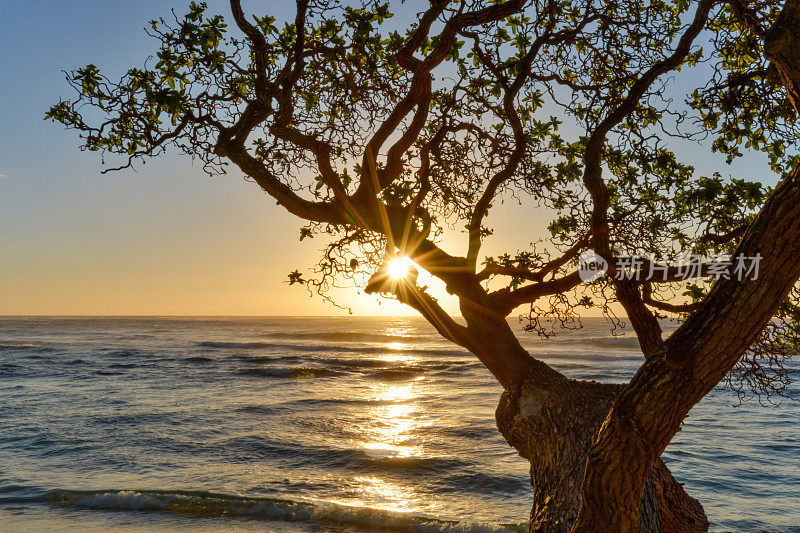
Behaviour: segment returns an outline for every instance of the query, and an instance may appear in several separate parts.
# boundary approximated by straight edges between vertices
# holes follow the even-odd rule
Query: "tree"
[[[174,148],[202,161],[212,175],[233,164],[287,210],[307,222],[300,239],[325,234],[328,244],[310,278],[295,270],[289,280],[325,295],[333,280],[346,279],[414,307],[444,337],[474,353],[505,388],[496,416],[500,432],[530,463],[534,495],[530,531],[695,531],[709,526],[701,505],[683,491],[659,457],[692,407],[722,380],[744,394],[749,385],[756,394],[781,393],[790,376],[781,363],[798,348],[800,253],[800,169],[796,147],[800,78],[800,1],[684,0],[649,2],[529,0],[430,0],[406,30],[393,25],[390,5],[371,0],[356,4],[298,0],[294,22],[245,14],[239,0],[231,0],[234,33],[205,4],[192,2],[186,15],[152,21],[148,31],[160,45],[152,62],[113,81],[92,65],[66,73],[77,96],[53,105],[45,117],[79,131],[85,149],[122,157],[121,169]],[[570,379],[526,353],[506,319],[524,305],[530,329],[549,335],[552,324],[574,325],[584,307],[597,307],[612,316],[618,302],[640,340],[644,363],[626,387]],[[481,246],[492,234],[486,215],[507,197],[552,214],[548,239],[497,257],[481,257]],[[756,151],[764,154],[780,182],[773,190],[757,182],[715,173],[707,177],[676,155],[674,146],[702,139],[731,161]],[[760,258],[758,276],[734,277],[709,278],[710,265],[700,264],[691,280],[674,264],[685,253]],[[398,280],[387,276],[388,262],[402,255],[446,284],[448,292],[458,297],[462,320],[453,319],[413,276]],[[582,284],[578,258],[590,248],[608,264],[606,275]],[[444,230],[464,227],[466,255],[446,251],[441,239]],[[659,321],[663,313],[679,313],[683,324],[665,340]],[[663,276],[640,277],[624,265],[628,257]]]

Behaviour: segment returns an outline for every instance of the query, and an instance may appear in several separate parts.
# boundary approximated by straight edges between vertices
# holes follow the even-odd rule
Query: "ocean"
[[[531,499],[527,463],[506,444],[495,427],[494,410],[502,389],[472,355],[442,340],[423,320],[415,318],[0,318],[0,531],[232,531],[325,532],[391,531],[470,532],[523,530]],[[675,475],[704,506],[715,531],[800,532],[800,404],[786,400],[778,406],[760,406],[756,400],[739,405],[731,391],[715,391],[694,409],[663,457]],[[544,340],[514,324],[529,351],[570,377],[611,382],[626,382],[642,361],[630,330],[616,338],[602,319],[587,319],[582,329]]]

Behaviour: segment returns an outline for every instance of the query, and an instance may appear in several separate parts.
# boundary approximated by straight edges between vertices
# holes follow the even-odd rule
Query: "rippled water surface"
[[[445,342],[422,320],[407,318],[276,318],[208,319],[144,318],[70,319],[0,319],[0,531],[104,530],[137,531],[511,531],[525,523],[531,497],[526,465],[502,439],[494,426],[494,411],[501,389],[475,358]],[[751,402],[736,408],[731,393],[715,391],[693,411],[664,457],[675,475],[704,504],[715,531],[800,531],[800,408],[793,402],[767,408]],[[520,333],[530,351],[571,377],[616,382],[626,381],[642,361],[631,336],[615,337],[601,320],[587,320],[584,328],[546,340]]]

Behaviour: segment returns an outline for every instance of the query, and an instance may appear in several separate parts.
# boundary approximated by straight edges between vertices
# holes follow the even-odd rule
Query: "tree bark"
[[[506,388],[500,400],[496,413],[498,428],[506,439],[530,464],[531,482],[534,494],[529,526],[531,532],[568,532],[578,515],[581,499],[581,482],[592,441],[613,403],[624,386],[572,380],[534,358],[525,351],[504,318],[468,304],[462,306],[462,314],[466,320],[471,336],[470,348]],[[708,530],[708,522],[701,505],[687,494],[662,461],[658,460],[653,467],[643,496],[637,504],[636,515],[641,517],[640,530],[648,532],[700,532]]]
[[[609,409],[622,386],[582,381],[564,380],[560,385],[547,390],[526,384],[516,395],[507,391],[502,395],[496,414],[498,427],[505,438],[530,464],[531,483],[534,493],[529,528],[531,532],[569,532],[576,518],[581,502],[581,482],[592,441]],[[634,514],[640,517],[638,528],[640,532],[702,532],[708,530],[708,521],[700,503],[686,493],[682,485],[676,481],[664,463],[659,459],[654,464]],[[598,525],[593,531],[613,531]]]

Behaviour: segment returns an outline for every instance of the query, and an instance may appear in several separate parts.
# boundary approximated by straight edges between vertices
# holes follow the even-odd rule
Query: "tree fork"
[[[467,323],[470,339],[469,348],[506,388],[500,400],[496,413],[497,426],[504,437],[530,464],[531,483],[534,493],[529,527],[531,532],[548,532],[559,533],[569,531],[577,516],[581,501],[581,483],[588,454],[594,437],[623,386],[570,379],[533,357],[524,349],[504,318],[483,307],[462,299],[462,313]],[[700,503],[688,495],[661,460],[657,460],[650,471],[643,497],[636,504],[635,514],[641,517],[641,531],[704,532],[708,527],[708,521]]]
[[[577,517],[581,502],[581,483],[588,454],[594,437],[615,398],[623,387],[618,385],[565,379],[562,383],[548,390],[526,384],[515,394],[507,391],[502,395],[496,413],[498,427],[505,438],[530,464],[530,478],[534,493],[529,526],[529,532],[546,533],[569,532]],[[629,511],[638,518],[638,532],[707,532],[709,523],[701,504],[686,493],[682,484],[675,479],[663,461],[657,458],[649,472],[642,496]],[[594,531],[615,531],[597,524]]]

